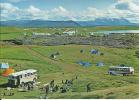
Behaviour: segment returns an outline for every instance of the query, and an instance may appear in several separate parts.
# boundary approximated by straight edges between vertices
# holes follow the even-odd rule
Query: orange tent
[[[3,72],[2,76],[5,76],[6,77],[10,74],[15,72],[13,68],[12,70],[11,66],[10,68],[8,68]]]

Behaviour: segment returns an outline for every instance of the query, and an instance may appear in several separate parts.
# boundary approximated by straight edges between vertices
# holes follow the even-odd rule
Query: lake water
[[[98,33],[108,34],[113,33],[139,33],[139,30],[114,30],[110,31],[98,31],[94,33]]]

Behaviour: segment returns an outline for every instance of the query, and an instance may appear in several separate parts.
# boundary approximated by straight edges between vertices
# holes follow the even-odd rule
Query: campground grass
[[[139,90],[137,89],[139,86],[139,78],[138,80],[139,74],[139,60],[135,55],[136,48],[132,49],[111,48],[107,47],[100,46],[82,45],[73,45],[51,46],[34,46],[36,45],[30,46],[23,46],[7,45],[3,45],[2,47],[1,45],[0,56],[0,62],[9,62],[10,66],[13,66],[13,68],[17,71],[30,68],[33,68],[38,70],[38,75],[41,77],[37,80],[42,84],[47,83],[54,79],[56,83],[56,84],[61,85],[61,81],[64,80],[74,78],[77,74],[78,78],[78,79],[74,81],[74,83],[72,88],[73,89],[68,92],[63,94],[58,92],[56,93],[51,93],[47,96],[50,98],[139,98]],[[108,68],[109,66],[113,65],[117,65],[119,64],[125,64],[128,66],[133,66],[135,69],[135,75],[122,77],[124,76],[111,76],[107,74]],[[15,94],[14,96],[6,96],[3,98],[37,98],[41,95],[44,95],[37,88],[33,91],[23,93],[19,92],[17,92],[17,88],[13,90]],[[76,63],[79,60],[88,61],[92,63],[92,67],[85,68],[81,66]],[[103,56],[90,54],[90,51],[92,48],[97,49],[101,52],[105,53],[104,54]],[[54,52],[58,52],[61,54],[54,60],[50,59],[49,57],[52,53],[56,53]],[[8,78],[0,76],[0,85],[6,83]],[[91,82],[91,86],[92,92],[87,93],[86,90],[86,85]],[[105,66],[103,67],[96,67],[96,62],[104,62]],[[81,48],[82,49],[86,50],[85,51],[84,53],[80,53]],[[3,87],[0,87],[0,91],[5,91]],[[15,64],[19,65],[18,66],[14,66]],[[64,71],[64,75],[62,74]]]

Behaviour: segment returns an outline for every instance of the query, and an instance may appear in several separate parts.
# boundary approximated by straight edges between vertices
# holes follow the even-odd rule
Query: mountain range
[[[28,27],[73,27],[84,26],[82,27],[89,26],[138,26],[139,24],[139,23],[132,23],[125,19],[108,18],[107,18],[100,18],[96,19],[92,21],[74,21],[70,20],[66,21],[58,21],[42,20],[37,19],[39,20],[12,20],[4,21],[0,21],[0,25],[3,26],[13,26]]]

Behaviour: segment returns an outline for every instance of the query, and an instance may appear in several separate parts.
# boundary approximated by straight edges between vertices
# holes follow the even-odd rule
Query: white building
[[[48,33],[37,33],[33,32],[32,36],[33,38],[46,36],[50,36],[52,34]]]
[[[89,32],[89,35],[92,36],[94,35],[94,32]]]
[[[64,31],[63,34],[68,35],[70,36],[75,35],[76,31]]]

